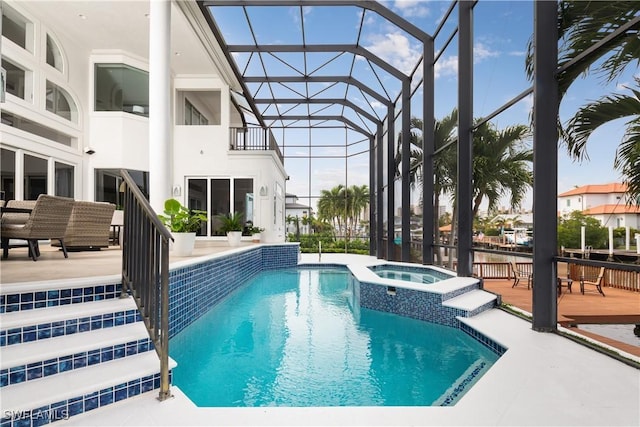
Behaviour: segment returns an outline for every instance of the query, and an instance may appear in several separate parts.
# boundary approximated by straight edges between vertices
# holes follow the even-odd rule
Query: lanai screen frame
[[[231,64],[235,63],[230,52],[253,52],[281,51],[290,52],[352,52],[376,63],[401,81],[403,90],[394,100],[385,94],[378,94],[378,100],[387,106],[387,116],[380,120],[360,115],[375,125],[375,132],[369,131],[356,124],[337,117],[296,117],[292,120],[340,120],[348,128],[361,133],[370,140],[370,189],[371,216],[371,253],[380,256],[385,235],[387,259],[394,260],[393,225],[395,199],[394,184],[395,166],[391,160],[382,165],[383,149],[387,149],[388,160],[395,157],[396,104],[401,103],[400,119],[401,153],[401,209],[402,231],[401,261],[410,261],[410,212],[409,153],[412,83],[420,64],[424,64],[420,78],[423,90],[423,176],[433,177],[435,151],[433,145],[434,121],[434,67],[435,63],[434,40],[442,28],[442,23],[431,36],[376,1],[316,0],[212,0],[198,2],[202,12]],[[448,44],[456,33],[458,38],[458,130],[457,216],[458,228],[457,245],[457,274],[465,278],[473,275],[472,234],[473,230],[472,189],[473,130],[482,123],[488,121],[532,93],[534,98],[533,113],[533,208],[534,234],[533,267],[535,271],[533,293],[533,330],[547,332],[557,330],[556,262],[564,259],[557,257],[557,181],[558,143],[557,119],[558,115],[558,58],[557,1],[534,1],[534,32],[533,36],[534,56],[533,85],[475,124],[473,117],[473,9],[477,1],[453,0],[442,21],[446,21],[457,5],[458,11],[458,26],[449,37]],[[351,6],[375,13],[423,43],[423,55],[409,76],[403,74],[358,45],[290,45],[278,47],[272,45],[228,46],[209,12],[209,6],[298,6],[334,7]],[[433,264],[436,245],[434,239],[435,227],[424,226],[434,223],[434,210],[425,208],[423,212],[423,240],[422,263]],[[387,166],[387,230],[383,229],[382,215],[384,166]],[[347,84],[361,86],[350,70],[347,74],[324,77],[329,81],[341,81]],[[254,99],[248,98],[249,104],[262,126],[266,126],[264,119],[283,120],[287,116],[262,117]],[[434,200],[433,179],[423,181],[423,201]],[[234,65],[234,70],[246,94],[251,94],[245,83],[257,80],[244,77]],[[338,103],[359,113],[345,98],[324,101]],[[262,80],[277,82],[287,81],[283,76],[267,76]],[[260,99],[256,102],[294,102],[275,98],[270,100]],[[592,49],[573,64],[568,64],[565,68],[573,66],[596,49]],[[299,81],[313,81],[312,77],[304,75]],[[300,103],[317,101],[299,99]]]

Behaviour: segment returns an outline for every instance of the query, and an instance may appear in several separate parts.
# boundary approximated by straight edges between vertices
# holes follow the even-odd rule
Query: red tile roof
[[[631,206],[624,204],[607,204],[603,205],[600,205],[586,210],[581,213],[587,215],[610,214],[640,214],[640,206]]]
[[[563,193],[559,194],[558,197],[564,197],[576,195],[591,194],[601,194],[622,193],[626,193],[627,189],[627,185],[622,183],[611,183],[607,184],[603,184],[589,185],[578,187]]]

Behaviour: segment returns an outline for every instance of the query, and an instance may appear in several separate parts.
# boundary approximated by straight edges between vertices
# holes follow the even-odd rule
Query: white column
[[[172,148],[171,121],[170,63],[171,53],[171,4],[170,0],[150,0],[149,62],[149,163],[150,203],[156,212],[161,213],[164,208],[164,201],[171,197],[172,168],[171,157]]]
[[[637,254],[640,254],[640,233],[636,233],[635,235],[636,245],[636,250]]]
[[[581,252],[583,255],[584,258],[585,247],[586,239],[586,228],[585,226],[581,226]]]
[[[612,256],[614,251],[614,246],[613,231],[613,227],[611,226],[608,227],[609,237],[609,255]]]
[[[630,251],[631,236],[630,235],[630,228],[631,227],[627,226],[625,228],[625,249],[626,251]]]

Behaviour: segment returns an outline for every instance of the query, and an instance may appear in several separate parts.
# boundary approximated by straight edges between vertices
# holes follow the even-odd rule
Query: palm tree
[[[614,94],[590,103],[580,108],[574,117],[567,122],[567,132],[570,137],[568,148],[576,158],[586,158],[586,144],[590,136],[597,128],[606,123],[621,118],[630,117],[623,138],[616,151],[614,167],[626,176],[628,203],[640,204],[640,78],[635,77],[636,89],[629,88],[633,95],[621,94]]]
[[[454,141],[456,137],[454,132],[457,126],[457,109],[453,109],[450,115],[434,123],[434,138],[433,143],[436,150],[447,147],[434,157],[434,212],[439,212],[439,202],[441,194],[452,192],[456,178],[456,153]],[[422,195],[423,175],[422,165],[423,149],[423,139],[422,135],[423,123],[421,119],[413,117],[411,121],[410,144],[410,184],[413,189],[418,189],[420,194],[419,205],[423,205]],[[435,243],[439,242],[439,219],[435,214],[433,227],[435,234]],[[399,176],[399,166],[402,160],[400,151],[401,143],[401,138],[399,138],[398,149],[396,156],[396,172]],[[440,251],[436,251],[437,262],[441,263],[441,256]]]
[[[558,75],[560,101],[579,76],[592,72],[600,74],[607,83],[614,81],[630,66],[640,64],[640,1],[597,1],[593,2],[572,0],[558,2],[558,33],[560,44],[558,59],[559,68],[563,66],[582,54],[596,43],[610,37],[612,33],[623,27],[628,27],[620,36],[612,38],[585,58]],[[629,203],[640,203],[640,114],[638,90],[631,89],[633,96],[615,94],[590,103],[580,108],[576,115],[564,126],[558,121],[560,136],[566,142],[569,154],[578,159],[586,158],[586,143],[593,131],[603,124],[622,117],[631,117],[627,124],[627,130],[617,150],[614,167],[621,172],[628,187]],[[531,80],[533,76],[533,49],[530,41],[526,65],[526,70]],[[636,86],[640,89],[640,82],[636,79]]]
[[[369,204],[369,196],[370,198],[369,190],[367,185],[358,186],[353,184],[349,189],[350,203],[348,203],[349,210],[348,215],[350,219],[353,231],[358,228],[358,223],[363,212]]]
[[[341,214],[344,210],[344,195],[343,191],[344,187],[343,185],[339,185],[329,190],[322,190],[321,195],[318,201],[318,214],[320,219],[328,221],[332,223],[335,231],[337,225],[338,234],[341,234],[342,230],[342,216]]]
[[[533,161],[533,151],[524,147],[523,141],[531,135],[528,127],[523,125],[511,126],[499,131],[490,122],[485,122],[476,129],[473,136],[473,215],[477,215],[481,204],[486,197],[488,204],[488,209],[492,211],[503,196],[509,195],[511,207],[516,207],[520,205],[526,194],[527,189],[532,185],[532,174],[528,165]]]

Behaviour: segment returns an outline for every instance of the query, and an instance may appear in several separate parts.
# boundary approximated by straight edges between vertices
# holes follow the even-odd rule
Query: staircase
[[[132,297],[120,298],[121,284],[70,284],[63,286],[52,282],[48,284],[16,284],[4,285],[0,297],[0,393],[1,427],[26,426],[37,426],[64,419],[144,393],[151,393],[160,387],[160,366],[158,357]]]

